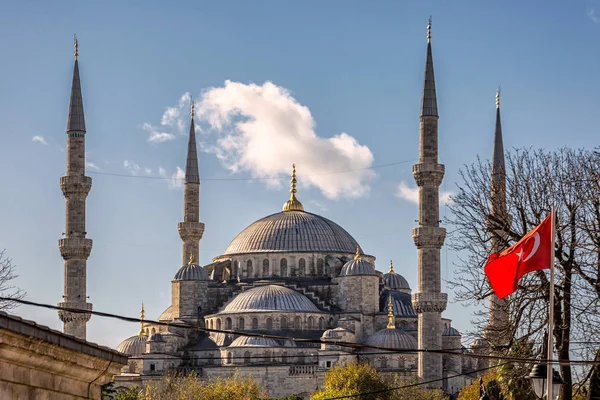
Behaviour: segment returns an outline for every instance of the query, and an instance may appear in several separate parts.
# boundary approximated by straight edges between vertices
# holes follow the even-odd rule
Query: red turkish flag
[[[543,222],[528,233],[517,243],[500,253],[495,253],[490,256],[484,268],[484,270],[496,295],[501,299],[517,290],[518,282],[523,275],[530,272],[550,268],[553,261],[553,253],[551,256],[552,238],[552,213]]]

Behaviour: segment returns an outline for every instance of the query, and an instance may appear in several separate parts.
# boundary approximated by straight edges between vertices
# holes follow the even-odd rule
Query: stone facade
[[[100,399],[101,385],[109,382],[127,362],[127,357],[113,350],[90,343],[20,318],[0,312],[0,398],[16,400],[38,399],[57,400]]]

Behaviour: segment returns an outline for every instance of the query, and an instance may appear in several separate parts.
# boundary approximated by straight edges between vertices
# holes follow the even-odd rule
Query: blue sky
[[[202,178],[224,178],[204,181],[201,188],[201,220],[207,225],[200,252],[203,265],[222,252],[237,233],[253,221],[279,210],[288,196],[289,164],[297,162],[300,183],[299,196],[306,209],[336,221],[352,234],[367,253],[377,256],[377,269],[384,271],[390,259],[416,290],[416,251],[410,233],[417,217],[417,205],[396,195],[401,182],[414,189],[411,167],[418,157],[418,120],[425,54],[427,17],[433,16],[433,46],[440,115],[440,157],[447,171],[441,191],[454,191],[460,166],[491,154],[494,119],[494,93],[501,84],[505,147],[594,147],[598,145],[600,0],[566,2],[399,1],[209,2],[13,2],[0,5],[0,94],[0,166],[2,173],[0,204],[0,245],[17,265],[19,276],[15,283],[27,291],[29,299],[53,304],[61,300],[64,268],[56,242],[63,231],[65,202],[57,182],[65,169],[65,130],[73,60],[72,35],[77,32],[80,42],[80,65],[87,129],[87,159],[94,186],[88,198],[88,235],[95,243],[88,264],[88,294],[96,310],[136,316],[143,300],[149,317],[154,318],[170,304],[170,281],[182,262],[176,223],[182,219],[183,190],[172,185],[171,176],[184,167],[186,138],[176,127],[187,111],[185,93],[191,93],[201,104],[204,120],[199,120],[200,168]],[[138,326],[94,317],[88,325],[88,340],[112,346],[137,332]],[[223,149],[240,119],[226,108],[238,109],[258,119],[246,132],[253,139],[246,148]],[[56,312],[21,306],[19,314],[55,328],[61,328]],[[451,304],[446,314],[460,331],[468,331],[470,316],[460,304]],[[261,159],[261,146],[270,147],[264,128],[281,142],[281,150]],[[442,277],[450,277],[455,253],[442,249]],[[391,166],[318,178],[316,174],[401,162]],[[167,134],[165,142],[148,141],[151,129]],[[180,116],[160,123],[168,106]],[[237,180],[256,177],[281,177],[279,187],[271,180]],[[97,173],[136,175],[136,179]],[[220,133],[217,122],[227,127]]]

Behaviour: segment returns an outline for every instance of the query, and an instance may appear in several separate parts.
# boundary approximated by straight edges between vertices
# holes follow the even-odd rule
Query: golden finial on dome
[[[78,39],[76,35],[74,35],[74,42],[75,54],[74,52],[75,60],[79,59],[78,58]]]
[[[297,190],[296,187],[297,182],[296,177],[296,171],[295,164],[293,164],[292,178],[291,179],[290,199],[284,203],[283,210],[284,212],[293,211],[304,211],[303,205],[296,197]]]
[[[392,260],[390,260],[389,271],[388,273],[394,273],[393,265]]]
[[[195,113],[195,104],[193,98],[191,100],[191,119],[194,119]]]
[[[140,318],[141,328],[138,334],[138,335],[142,336],[146,336],[147,335],[145,330],[144,329],[144,322],[145,314],[144,305],[142,302],[142,305],[140,313]]]
[[[389,296],[388,307],[388,321],[387,328],[390,329],[395,329],[395,318],[393,313],[393,309],[392,296]]]
[[[500,108],[500,86],[498,86],[496,93],[496,108]]]
[[[360,247],[357,247],[356,249],[356,253],[354,259],[355,260],[359,260],[361,259],[360,254]]]
[[[427,40],[429,44],[431,40],[431,29],[432,17],[430,16],[428,21],[427,30]]]
[[[194,264],[194,259],[193,254],[191,251],[190,253],[188,265],[190,265]]]

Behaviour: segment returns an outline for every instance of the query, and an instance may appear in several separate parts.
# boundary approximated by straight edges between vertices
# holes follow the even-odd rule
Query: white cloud
[[[144,171],[146,174],[146,175],[150,175],[152,174],[152,170],[149,168],[145,168]]]
[[[197,105],[197,115],[200,121],[207,125],[210,133],[216,133],[216,141],[212,144],[201,144],[202,150],[214,153],[225,167],[233,173],[246,171],[256,178],[289,177],[292,162],[297,164],[299,186],[316,186],[327,198],[336,198],[340,196],[359,197],[369,193],[368,182],[375,176],[374,172],[368,169],[372,165],[374,157],[370,149],[345,132],[328,138],[318,137],[315,131],[315,122],[309,109],[292,97],[289,91],[270,82],[260,85],[226,81],[224,86],[205,91]],[[264,180],[267,185],[279,185],[278,180]],[[349,170],[353,172],[334,173]]]
[[[178,166],[176,168],[176,172],[169,176],[164,168],[159,166],[159,175],[167,179],[167,184],[170,189],[178,189],[183,187],[185,175],[185,171]]]
[[[189,119],[188,114],[184,111],[185,109],[189,110],[191,97],[190,93],[186,92],[179,100],[177,105],[173,107],[167,107],[163,113],[159,126],[146,122],[141,125],[141,128],[149,133],[148,141],[152,143],[159,143],[174,140],[178,134],[185,134],[185,121]]]
[[[48,143],[43,136],[33,136],[32,138],[32,142],[36,142],[47,146],[48,144]]]
[[[417,187],[410,187],[403,181],[398,184],[396,191],[396,196],[400,198],[408,201],[417,205],[419,201],[419,191]],[[439,193],[439,200],[440,204],[448,204],[451,200],[450,198],[453,193],[443,191]]]
[[[588,8],[587,12],[587,16],[589,17],[592,22],[596,23],[600,23],[600,14],[599,16],[594,8]]]
[[[136,175],[138,174],[141,169],[141,167],[137,164],[136,163],[125,160],[123,164],[124,166],[131,174]]]
[[[85,166],[88,168],[94,169],[99,171],[101,170],[95,163],[91,162],[87,161],[89,162],[86,162]]]

